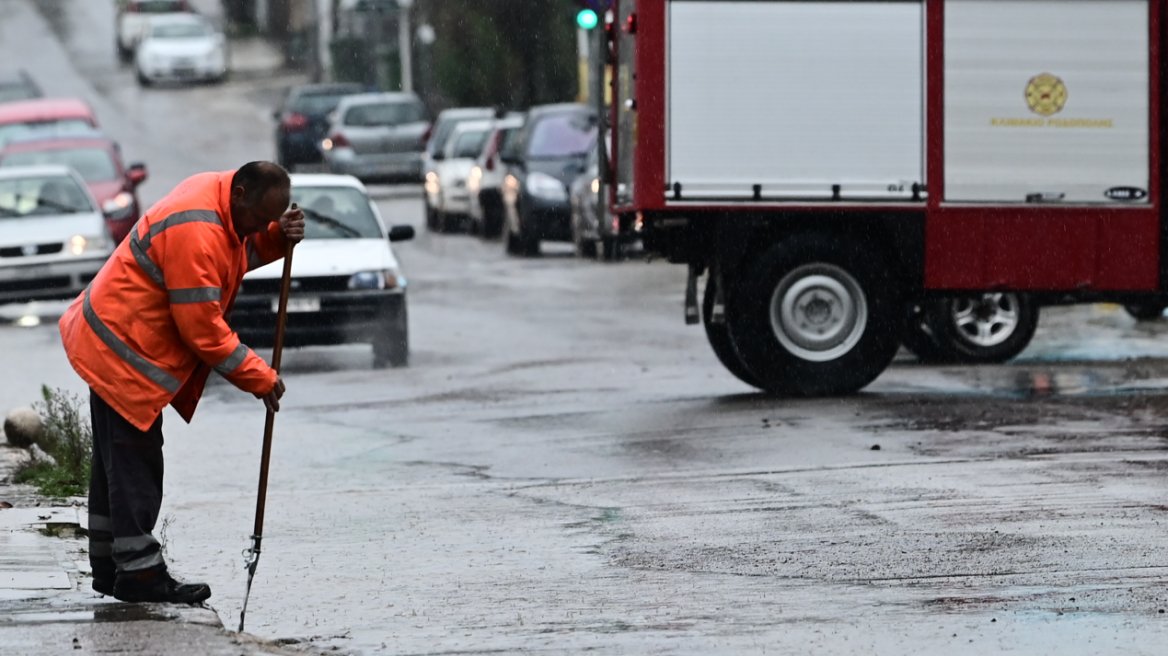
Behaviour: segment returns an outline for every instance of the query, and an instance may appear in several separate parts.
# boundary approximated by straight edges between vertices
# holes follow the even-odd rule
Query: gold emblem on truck
[[[1050,116],[1062,110],[1066,102],[1068,94],[1065,84],[1059,77],[1049,73],[1042,73],[1030,79],[1026,87],[1025,96],[1030,109],[1037,114],[1044,116]]]

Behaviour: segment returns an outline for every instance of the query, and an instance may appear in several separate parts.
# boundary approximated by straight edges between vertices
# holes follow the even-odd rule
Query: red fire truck
[[[928,359],[991,362],[1011,358],[1024,348],[1034,333],[1040,305],[1111,300],[1152,315],[1168,306],[1161,197],[1164,0],[806,0],[802,1],[616,0],[611,17],[613,84],[609,201],[624,224],[639,228],[646,249],[689,267],[686,319],[703,323],[717,358],[739,379],[767,391],[801,395],[844,394],[865,387],[887,367],[901,343]],[[698,280],[705,276],[704,297],[698,302]]]

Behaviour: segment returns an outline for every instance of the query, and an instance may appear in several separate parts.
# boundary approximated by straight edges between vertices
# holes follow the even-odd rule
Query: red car
[[[70,132],[89,132],[98,127],[97,119],[89,105],[80,100],[68,98],[39,99],[11,102],[0,105],[0,148],[13,139],[32,134],[47,132],[58,134]]]
[[[59,164],[71,167],[83,178],[102,210],[115,243],[121,243],[140,216],[140,206],[135,189],[148,177],[145,164],[136,163],[124,167],[119,147],[115,142],[100,133],[90,132],[86,134],[31,135],[11,141],[0,151],[0,167],[30,166]]]

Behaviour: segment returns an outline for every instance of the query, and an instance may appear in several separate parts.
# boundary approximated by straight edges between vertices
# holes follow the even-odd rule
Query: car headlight
[[[425,189],[427,193],[433,195],[438,193],[440,187],[438,175],[432,171],[426,174],[425,179]]]
[[[359,272],[350,277],[348,289],[376,290],[405,288],[406,284],[405,278],[399,274],[397,270],[391,268],[378,271],[367,271]]]
[[[133,197],[130,193],[123,191],[102,204],[103,213],[109,218],[115,220],[119,220],[127,218],[132,214],[134,206]]]
[[[108,250],[108,241],[105,236],[90,236],[74,235],[65,248],[74,255],[80,255]]]
[[[483,175],[482,170],[479,166],[475,166],[469,173],[466,183],[466,187],[472,192],[478,192],[480,188],[481,182]]]
[[[569,197],[565,186],[557,179],[547,174],[538,172],[533,172],[526,178],[526,189],[531,195],[545,200],[554,201],[566,201]]]

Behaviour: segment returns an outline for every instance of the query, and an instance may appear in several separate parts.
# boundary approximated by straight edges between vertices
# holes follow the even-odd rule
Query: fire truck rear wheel
[[[1168,307],[1162,303],[1149,302],[1147,303],[1130,303],[1124,305],[1125,311],[1134,318],[1140,321],[1154,320],[1162,317],[1165,311]]]
[[[711,319],[716,289],[712,280],[707,282],[703,298],[702,317],[707,338],[716,356],[722,365],[732,374],[747,385],[758,388],[764,387],[756,376],[752,373],[742,360],[732,340],[727,322],[713,323]]]
[[[1035,333],[1039,317],[1039,307],[1028,294],[1017,292],[988,292],[931,301],[926,310],[927,320],[941,355],[936,360],[971,364],[1004,362],[1016,356],[1027,347]]]
[[[876,254],[840,236],[817,234],[793,236],[773,246],[749,268],[736,293],[731,296],[734,306],[729,312],[731,338],[747,368],[757,376],[762,388],[773,393],[808,396],[845,394],[860,390],[887,368],[899,346],[904,313],[891,274]]]

